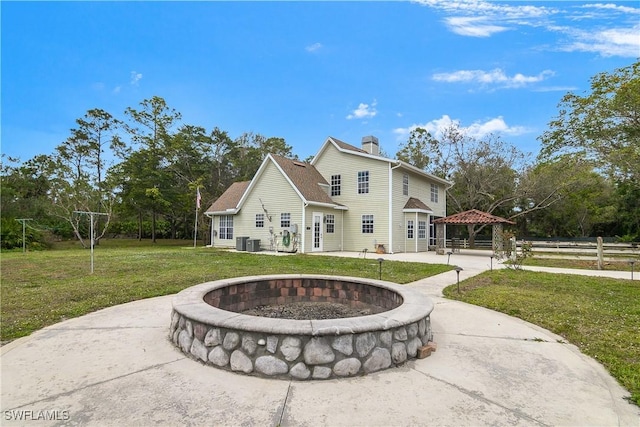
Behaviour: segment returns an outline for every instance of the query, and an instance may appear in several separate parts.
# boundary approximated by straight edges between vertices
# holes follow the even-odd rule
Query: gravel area
[[[309,320],[332,319],[362,316],[374,314],[385,311],[377,307],[359,308],[353,308],[344,304],[325,302],[298,302],[284,305],[271,305],[259,306],[253,309],[243,311],[242,314],[262,317],[279,318],[297,320]]]

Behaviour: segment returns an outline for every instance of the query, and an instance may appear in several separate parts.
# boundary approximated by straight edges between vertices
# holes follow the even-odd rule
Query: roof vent
[[[378,138],[374,136],[364,136],[362,139],[362,149],[368,153],[371,154],[375,155],[379,155],[379,145]]]

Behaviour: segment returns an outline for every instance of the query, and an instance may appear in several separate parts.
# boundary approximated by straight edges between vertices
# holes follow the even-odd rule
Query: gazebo
[[[492,247],[495,254],[502,255],[504,251],[502,230],[504,224],[515,224],[515,222],[509,220],[492,214],[474,209],[437,219],[432,222],[436,225],[436,250],[438,254],[444,254],[444,250],[446,246],[445,241],[445,232],[444,225],[493,225],[492,236]]]

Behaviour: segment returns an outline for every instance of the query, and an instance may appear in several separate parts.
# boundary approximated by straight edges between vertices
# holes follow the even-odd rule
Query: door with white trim
[[[312,217],[313,217],[312,224],[312,252],[323,252],[323,214],[318,212],[313,212]]]

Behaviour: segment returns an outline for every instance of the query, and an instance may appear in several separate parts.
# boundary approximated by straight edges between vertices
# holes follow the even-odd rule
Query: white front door
[[[312,231],[312,252],[323,252],[323,213],[313,212]]]

